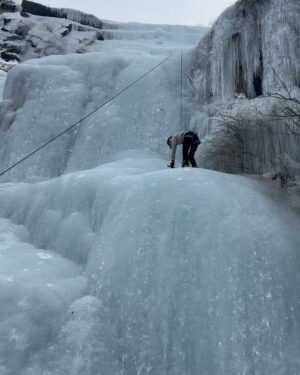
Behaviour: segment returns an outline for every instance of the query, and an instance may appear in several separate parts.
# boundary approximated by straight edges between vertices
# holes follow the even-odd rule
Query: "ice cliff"
[[[296,0],[239,0],[236,4],[226,10],[215,23],[212,29],[198,45],[195,52],[195,63],[193,71],[195,88],[200,102],[208,103],[212,101],[233,99],[237,93],[243,93],[250,99],[272,91],[281,86],[272,68],[273,68],[289,87],[300,86],[300,46],[299,42],[300,28],[299,18],[300,14],[300,3]]]
[[[199,43],[192,56],[191,72],[188,76],[189,91],[195,103],[195,110],[191,120],[187,119],[203,136],[207,136],[207,145],[203,148],[205,165],[220,170],[261,173],[278,169],[284,169],[284,160],[290,159],[289,168],[297,168],[300,158],[299,135],[296,136],[285,130],[287,121],[277,121],[275,117],[270,121],[266,121],[275,111],[276,101],[262,99],[263,95],[284,90],[283,82],[293,95],[299,98],[300,76],[300,3],[296,0],[240,0],[222,14],[207,34]],[[223,120],[223,126],[214,122],[217,116],[220,120],[220,112],[227,114],[227,123]],[[232,125],[232,116],[242,120]]]
[[[165,141],[160,132],[177,131],[180,114],[180,50],[191,48],[195,42],[196,37],[201,38],[204,29],[152,25],[152,29],[147,25],[128,24],[114,31],[119,34],[117,39],[96,43],[89,47],[94,53],[55,56],[27,61],[17,66],[8,73],[4,94],[4,101],[0,106],[3,136],[0,140],[1,145],[0,150],[3,168],[33,149],[40,143],[50,138],[98,106],[116,92],[120,90],[165,58],[167,53],[174,56],[152,76],[142,81],[124,97],[119,98],[94,116],[85,121],[85,126],[67,134],[59,140],[55,147],[44,151],[24,169],[18,169],[14,178],[54,177],[65,172],[82,168],[88,168],[110,160],[114,153],[124,149],[144,147],[156,152],[163,149],[166,156]],[[26,141],[16,149],[15,142],[26,133]],[[99,139],[102,139],[100,148]]]

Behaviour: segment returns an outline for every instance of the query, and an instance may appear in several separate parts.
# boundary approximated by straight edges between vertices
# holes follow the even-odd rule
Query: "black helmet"
[[[167,139],[167,143],[170,148],[171,148],[171,142],[172,136],[171,136]]]

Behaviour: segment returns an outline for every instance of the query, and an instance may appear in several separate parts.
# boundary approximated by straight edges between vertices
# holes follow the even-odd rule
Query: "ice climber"
[[[182,144],[182,167],[189,167],[191,162],[191,166],[197,168],[197,165],[194,156],[198,146],[201,143],[198,136],[196,132],[190,131],[184,131],[169,137],[167,141],[168,146],[172,149],[171,155],[171,159],[170,164],[167,166],[174,169],[175,165],[175,158],[177,146],[178,145]]]

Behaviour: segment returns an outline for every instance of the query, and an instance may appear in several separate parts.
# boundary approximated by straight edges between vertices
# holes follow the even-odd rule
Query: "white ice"
[[[80,128],[66,135],[1,179],[0,190],[0,375],[147,375],[296,374],[300,372],[300,291],[299,217],[280,203],[282,194],[262,181],[200,169],[166,169],[168,159],[165,138],[180,128],[180,55],[184,44],[175,45],[176,38],[137,40],[125,39],[106,41],[92,54],[49,57],[22,64],[9,72],[0,113],[1,121],[0,156],[1,168],[5,168],[67,127],[170,54],[171,58],[144,80],[84,122]],[[185,44],[184,64],[189,55]]]
[[[204,166],[224,171],[239,171],[245,173],[259,173],[280,171],[284,173],[296,168],[299,175],[300,152],[298,130],[296,135],[287,130],[287,126],[293,129],[294,125],[293,121],[274,116],[278,107],[283,104],[276,100],[264,99],[261,95],[278,92],[287,95],[286,87],[293,97],[300,99],[299,85],[300,73],[300,22],[300,0],[268,0],[264,1],[242,0],[226,10],[215,23],[209,33],[199,43],[195,49],[192,71],[189,81],[192,94],[191,101],[195,103],[195,111],[190,111],[191,121],[201,134],[207,137],[207,149],[203,153],[207,161]],[[222,120],[223,132],[213,119],[225,112],[230,116],[236,118],[245,118],[237,132],[243,141],[228,145],[228,132]],[[214,157],[216,148],[225,152],[217,151],[222,158]],[[245,99],[235,99],[237,95]],[[290,159],[287,167],[286,159]]]
[[[262,184],[244,177],[232,176],[210,171],[186,169],[166,170],[164,161],[155,155],[139,151],[121,153],[114,161],[96,168],[65,175],[49,181],[33,184],[2,184],[0,192],[0,215],[8,219],[1,221],[1,342],[2,374],[148,374],[171,374],[285,373],[287,367],[295,372],[300,370],[299,353],[299,281],[299,218],[267,195],[268,189]]]
[[[4,87],[6,79],[7,74],[5,72],[1,71],[0,72],[0,98],[2,101]]]

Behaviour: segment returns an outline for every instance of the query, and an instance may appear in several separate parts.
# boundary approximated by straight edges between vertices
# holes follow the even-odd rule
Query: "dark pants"
[[[182,150],[183,154],[183,166],[187,166],[190,162],[192,166],[193,167],[197,167],[196,160],[195,162],[194,156],[200,142],[197,134],[193,132],[187,132],[184,137],[183,142],[183,146]]]

